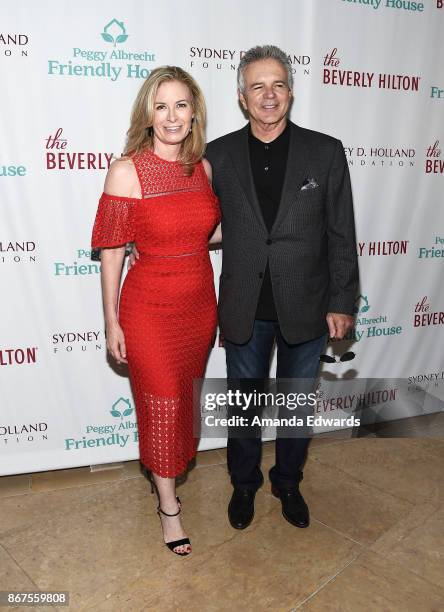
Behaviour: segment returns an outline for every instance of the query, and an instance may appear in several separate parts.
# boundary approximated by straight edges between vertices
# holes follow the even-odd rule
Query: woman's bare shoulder
[[[110,166],[105,181],[104,189],[105,193],[118,196],[127,197],[140,197],[140,188],[136,170],[134,164],[130,158],[123,158],[115,159]]]

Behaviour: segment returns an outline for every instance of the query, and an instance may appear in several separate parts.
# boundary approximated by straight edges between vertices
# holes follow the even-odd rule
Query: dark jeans
[[[311,379],[314,384],[319,368],[319,357],[325,346],[327,335],[295,345],[290,345],[283,339],[278,322],[255,320],[252,337],[247,343],[240,345],[225,340],[228,379],[267,379],[269,375],[270,359],[275,339],[277,344],[277,362],[276,379],[285,378]],[[229,431],[227,449],[227,460],[233,486],[256,490],[263,484],[263,476],[260,468],[261,458],[261,442],[260,431],[256,437],[233,437]],[[270,481],[279,488],[296,488],[302,477],[302,470],[306,456],[310,438],[278,438],[276,440],[276,455],[275,464],[269,472]]]

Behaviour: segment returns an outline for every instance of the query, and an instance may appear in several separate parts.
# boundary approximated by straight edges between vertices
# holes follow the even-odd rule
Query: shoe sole
[[[295,522],[291,519],[285,514],[284,510],[282,510],[282,515],[285,519],[288,522],[292,525],[297,527],[300,528],[305,528],[309,527],[309,522],[306,524],[299,524]],[[280,495],[279,495],[277,491],[273,486],[271,491],[273,495],[281,501]]]

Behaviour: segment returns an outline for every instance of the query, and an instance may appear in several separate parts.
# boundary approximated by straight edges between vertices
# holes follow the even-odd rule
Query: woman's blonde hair
[[[130,126],[127,132],[127,139],[123,156],[130,157],[146,149],[154,149],[154,143],[153,122],[155,106],[155,100],[159,86],[163,83],[169,81],[177,81],[186,85],[191,93],[194,117],[191,131],[183,141],[178,159],[183,164],[185,174],[189,176],[193,173],[195,164],[202,159],[205,148],[205,134],[206,110],[204,97],[200,88],[192,76],[181,68],[176,66],[162,66],[153,70],[141,87],[138,93],[132,109]]]

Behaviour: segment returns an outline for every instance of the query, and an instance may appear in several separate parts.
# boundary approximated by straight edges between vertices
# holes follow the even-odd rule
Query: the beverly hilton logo
[[[359,379],[344,381],[336,379],[327,381],[321,378],[316,389],[316,394],[317,402],[313,409],[313,414],[327,414],[336,411],[342,411],[352,413],[358,413],[376,406],[393,402],[394,404],[398,401],[399,393],[399,385],[386,384],[389,382],[381,380],[371,391],[366,390],[367,385],[365,379]],[[361,424],[357,421],[356,425]]]
[[[380,241],[358,242],[358,256],[382,256],[403,255],[407,254],[409,240],[395,240],[391,241]]]
[[[444,174],[444,160],[440,159],[442,154],[442,149],[441,151],[439,140],[437,140],[427,148],[426,151],[425,174]]]
[[[342,59],[338,54],[338,49],[335,47],[324,56],[323,85],[368,88],[375,88],[391,90],[413,91],[418,92],[421,77],[417,76],[396,74],[367,72],[352,70],[345,70],[341,68]]]
[[[431,311],[430,304],[428,296],[424,296],[415,306],[414,310],[413,327],[426,327],[431,326],[444,325],[444,311]]]
[[[156,55],[152,51],[140,50],[135,52],[122,49],[121,46],[125,44],[129,36],[125,23],[118,19],[114,18],[105,25],[100,33],[100,44],[105,45],[112,45],[112,51],[109,46],[96,49],[87,49],[77,46],[72,47],[72,59],[66,60],[48,59],[48,74],[52,76],[94,78],[105,78],[114,82],[122,78],[146,79],[152,70],[146,66],[156,61]]]
[[[113,153],[85,151],[77,152],[68,151],[68,139],[63,135],[63,130],[60,126],[54,133],[49,135],[44,139],[45,145],[45,166],[47,170],[107,170],[111,164]]]
[[[108,419],[107,423],[95,424],[89,424],[85,426],[84,435],[80,438],[66,438],[64,449],[68,451],[91,448],[97,448],[109,446],[117,446],[121,448],[137,447],[138,441],[138,433],[134,410],[129,399],[121,397],[113,403],[109,412],[114,420]]]
[[[34,346],[35,347],[13,348],[6,348],[0,349],[0,366],[12,366],[19,365],[36,364],[37,360],[37,353],[38,347]]]

